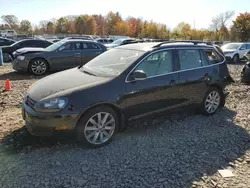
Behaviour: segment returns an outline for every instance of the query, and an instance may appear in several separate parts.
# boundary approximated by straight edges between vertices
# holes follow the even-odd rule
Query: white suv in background
[[[239,59],[243,59],[245,54],[250,50],[250,42],[246,43],[228,43],[222,46],[221,48],[223,52],[227,59],[231,60],[235,63],[237,63],[241,60]]]

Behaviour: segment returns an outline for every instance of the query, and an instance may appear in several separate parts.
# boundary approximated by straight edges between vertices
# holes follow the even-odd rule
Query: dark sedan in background
[[[36,75],[41,75],[49,71],[58,71],[75,67],[85,64],[95,57],[107,50],[105,46],[99,43],[92,41],[86,40],[72,39],[70,40],[62,40],[57,42],[46,48],[25,48],[18,50],[14,53],[15,59],[13,62],[13,68],[17,71],[21,71],[30,72]]]
[[[11,45],[12,44],[16,42],[15,40],[4,38],[0,37],[0,47],[3,46]]]
[[[34,47],[45,48],[54,43],[46,40],[34,39],[23,39],[25,40],[21,40],[14,43],[9,46],[2,46],[1,49],[2,47],[3,56],[3,60],[4,62],[8,62],[14,59],[13,52],[19,49],[27,47]]]

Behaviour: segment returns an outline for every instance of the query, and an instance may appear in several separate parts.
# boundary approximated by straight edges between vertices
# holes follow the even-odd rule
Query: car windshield
[[[112,44],[116,44],[120,45],[124,40],[125,39],[117,39],[119,40],[114,40],[116,41],[112,42]]]
[[[82,71],[86,71],[96,75],[96,74],[105,75],[111,77],[117,76],[127,69],[128,67],[140,57],[144,54],[144,53],[145,52],[126,49],[112,49],[98,56],[90,61],[81,68]]]
[[[45,49],[48,51],[53,51],[57,49],[66,42],[62,41],[59,41],[57,42],[56,42],[52,44]]]
[[[226,50],[224,49],[233,50],[237,49],[243,44],[240,43],[230,43],[223,45],[222,48],[223,49]]]

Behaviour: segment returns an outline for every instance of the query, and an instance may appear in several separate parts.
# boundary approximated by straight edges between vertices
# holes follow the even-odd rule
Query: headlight
[[[64,97],[58,97],[60,98],[55,98],[47,100],[41,101],[37,103],[36,103],[34,107],[36,111],[43,112],[56,112],[61,110],[66,106],[68,102],[68,98]]]
[[[26,59],[25,58],[25,56],[17,56],[17,59],[22,60]]]

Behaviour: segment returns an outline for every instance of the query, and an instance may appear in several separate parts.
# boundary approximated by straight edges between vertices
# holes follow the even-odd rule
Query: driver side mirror
[[[138,70],[134,71],[131,75],[132,79],[135,80],[145,80],[147,77],[146,73],[142,70]]]

